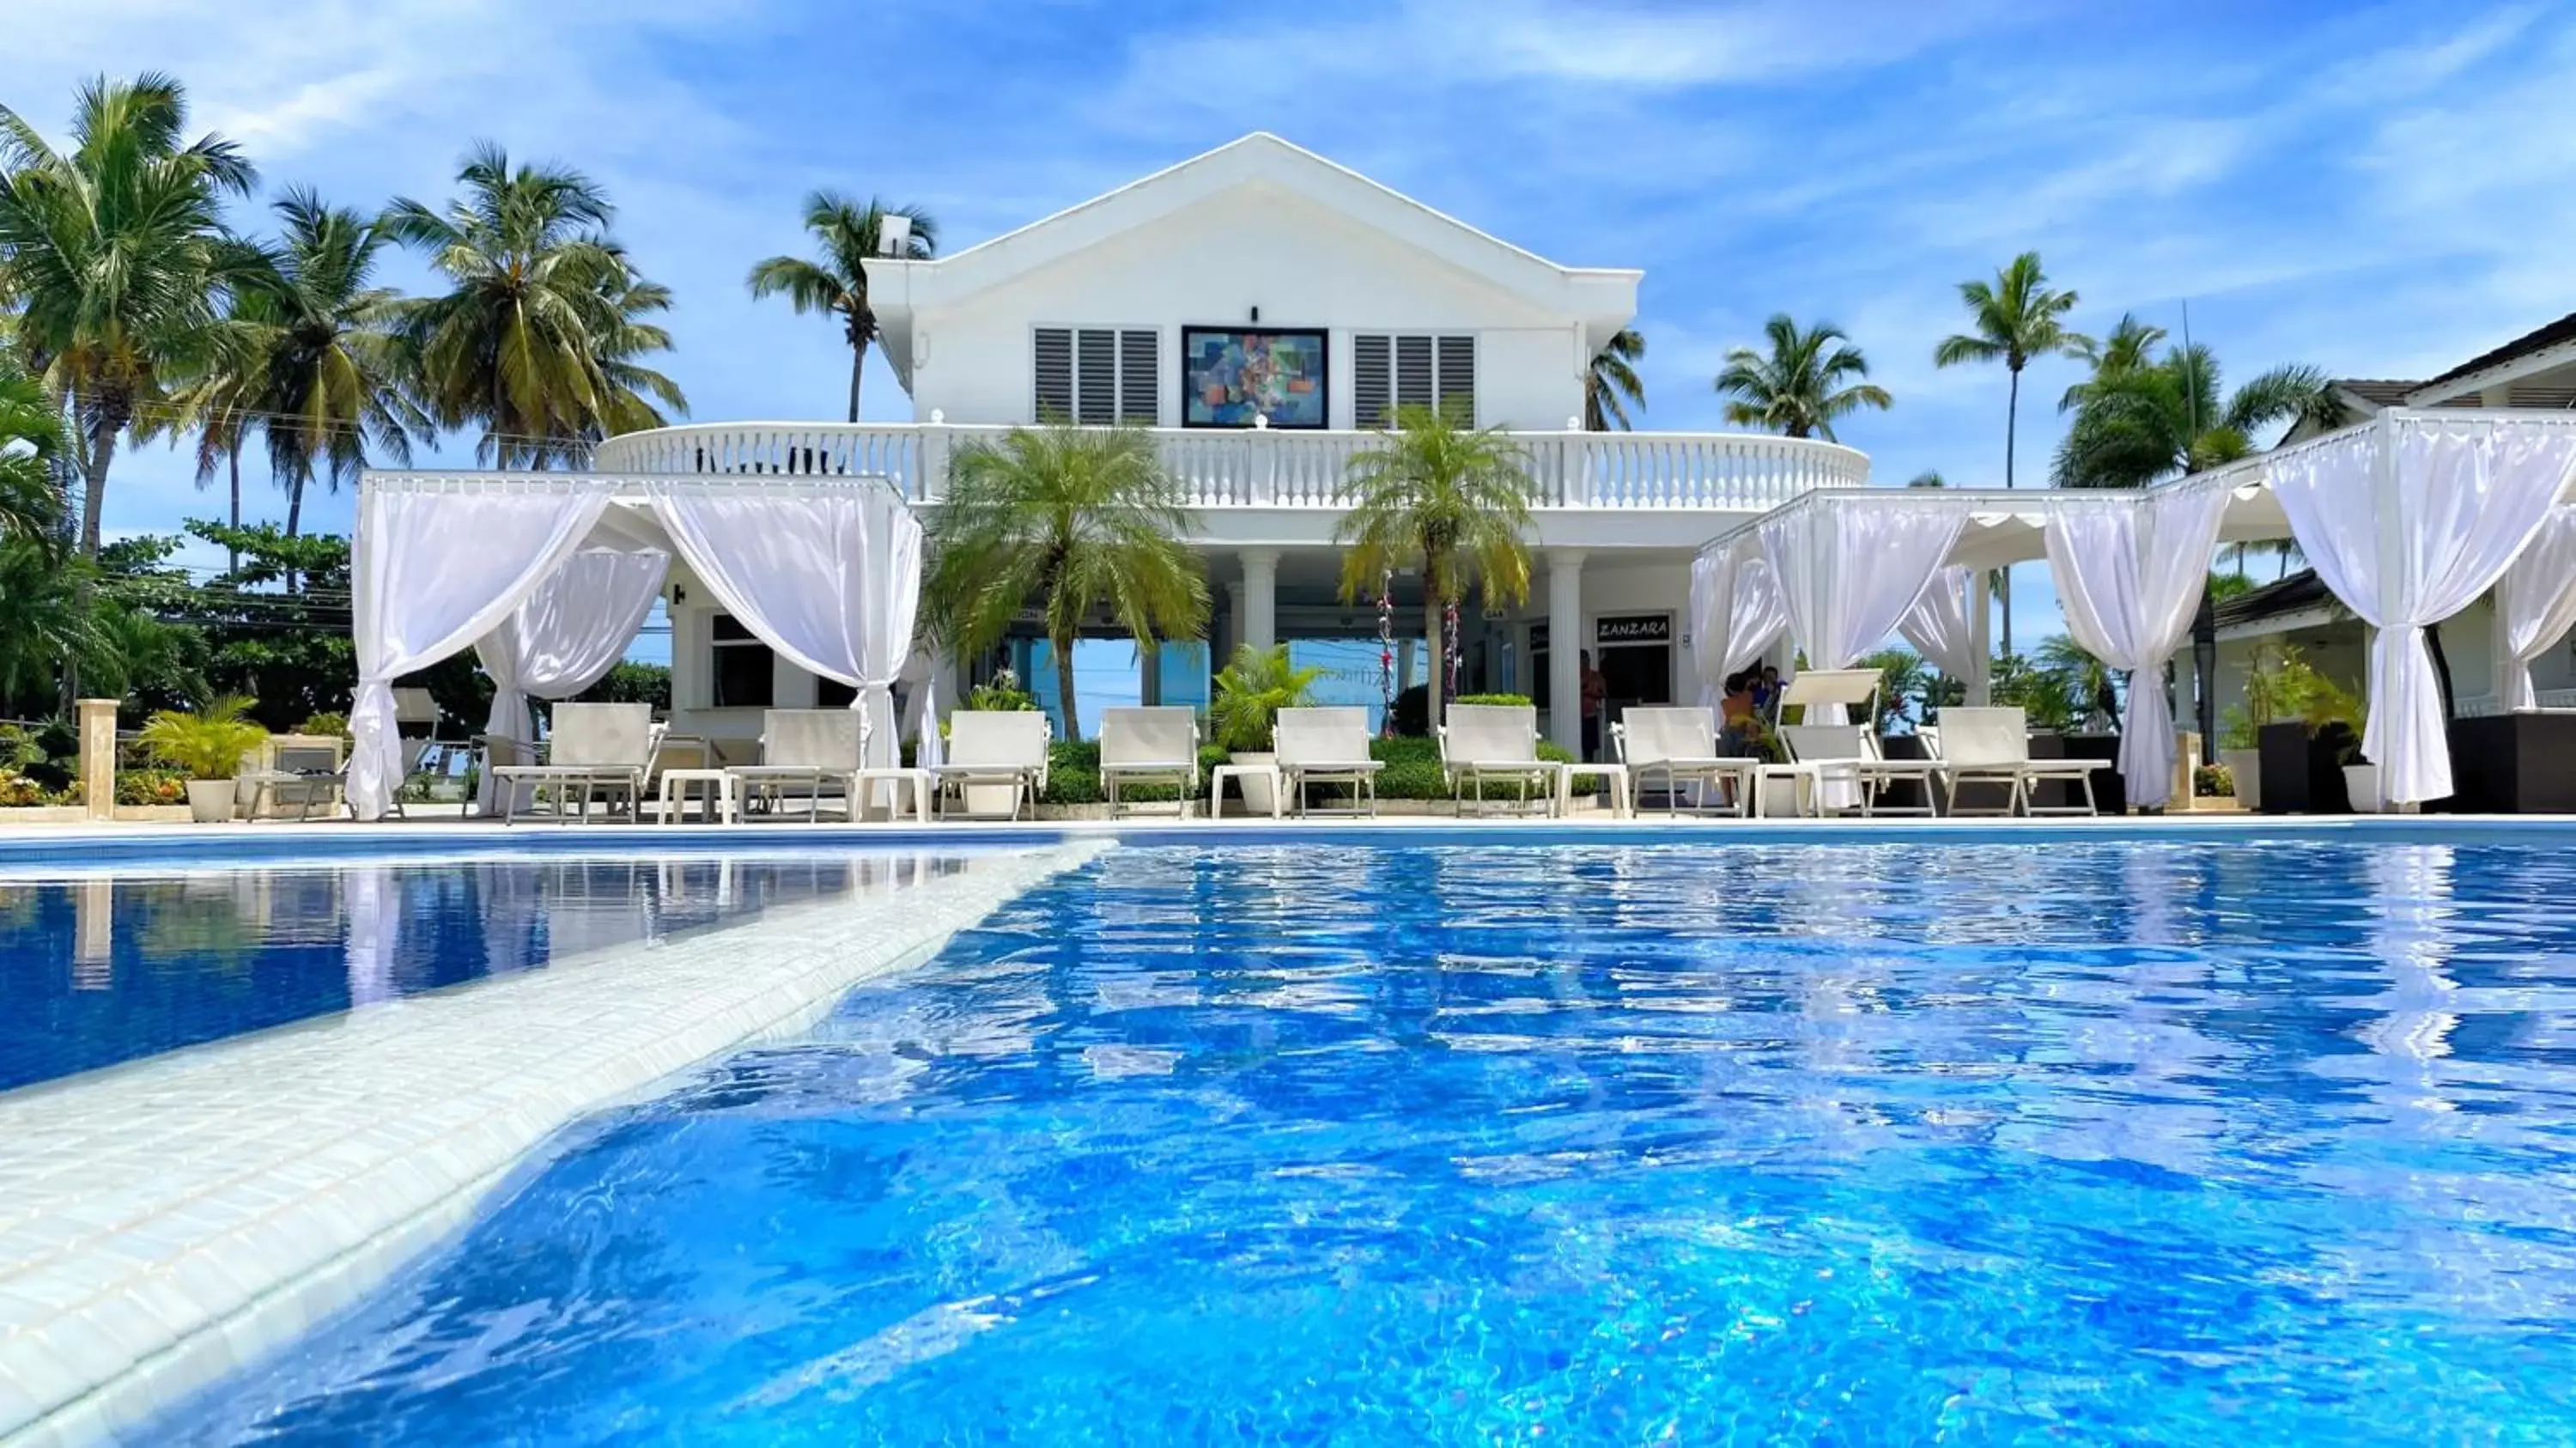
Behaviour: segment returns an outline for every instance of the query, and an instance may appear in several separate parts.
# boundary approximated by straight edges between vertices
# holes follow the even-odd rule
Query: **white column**
[[[1580,581],[1584,555],[1581,551],[1551,550],[1548,555],[1549,653],[1550,684],[1549,733],[1554,742],[1579,756],[1583,742],[1580,653],[1590,642],[1582,633]]]
[[[1976,569],[1971,584],[1971,638],[1974,657],[1970,672],[1964,680],[1966,706],[1985,707],[1991,703],[1991,640],[1992,618],[1990,575],[1986,569]]]
[[[1221,669],[1229,664],[1234,651],[1245,641],[1245,589],[1242,579],[1229,580],[1225,585],[1229,600],[1226,635],[1215,659],[1215,667]]]
[[[1238,554],[1244,571],[1243,610],[1240,632],[1242,641],[1263,650],[1276,645],[1276,578],[1279,555],[1276,550],[1245,550]]]

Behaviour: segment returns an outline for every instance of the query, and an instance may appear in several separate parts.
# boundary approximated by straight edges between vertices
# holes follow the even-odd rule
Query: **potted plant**
[[[1276,717],[1281,709],[1308,707],[1313,685],[1326,671],[1317,667],[1292,667],[1286,643],[1264,649],[1248,644],[1239,647],[1228,667],[1216,674],[1209,720],[1214,742],[1227,749],[1233,762],[1244,764],[1275,764],[1273,749]],[[1258,816],[1274,809],[1274,782],[1270,776],[1243,776],[1240,781],[1247,809]]]
[[[193,820],[201,824],[228,821],[234,816],[236,793],[235,777],[245,755],[260,748],[267,731],[246,717],[254,701],[237,694],[214,697],[197,713],[164,709],[150,717],[139,739],[148,755],[188,775],[187,794]]]
[[[2261,761],[2258,791],[2265,813],[2342,813],[2354,807],[2349,795],[2350,777],[2343,771],[2357,753],[2363,707],[2352,692],[2284,647],[2272,672],[2270,706],[2278,711],[2274,721],[2256,726]]]

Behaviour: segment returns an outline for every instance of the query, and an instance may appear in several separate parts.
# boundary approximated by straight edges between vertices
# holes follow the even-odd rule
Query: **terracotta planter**
[[[192,822],[203,824],[228,822],[234,818],[237,792],[236,781],[229,779],[188,781],[186,788]]]

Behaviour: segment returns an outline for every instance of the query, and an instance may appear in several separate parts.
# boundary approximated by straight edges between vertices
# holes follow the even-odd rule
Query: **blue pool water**
[[[167,1426],[172,1442],[801,1444],[2138,1442],[2192,1444],[2565,1442],[2576,1428],[2576,859],[2528,847],[2056,842],[1760,848],[1123,849],[1018,901],[923,970],[856,991],[811,1040],[737,1054],[665,1099],[597,1118],[464,1235],[352,1316]]]
[[[0,1090],[421,991],[534,968],[579,951],[652,940],[756,914],[768,906],[844,893],[876,876],[923,867],[913,859],[830,851],[721,857],[428,859],[179,871],[0,876]]]

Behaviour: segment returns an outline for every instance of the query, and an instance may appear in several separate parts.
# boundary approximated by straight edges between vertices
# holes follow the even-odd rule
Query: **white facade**
[[[1558,266],[1276,138],[1258,133],[1003,236],[937,260],[872,263],[871,294],[887,354],[913,401],[911,424],[746,423],[687,426],[611,439],[597,450],[600,470],[645,473],[819,472],[885,475],[926,511],[936,510],[954,450],[1046,416],[1150,425],[1185,493],[1217,608],[1210,641],[1219,660],[1237,643],[1374,632],[1374,610],[1340,603],[1335,538],[1348,459],[1375,443],[1384,405],[1410,401],[1464,404],[1476,425],[1509,430],[1539,484],[1532,594],[1525,606],[1488,619],[1468,600],[1462,632],[1469,684],[1568,699],[1576,693],[1575,649],[1548,651],[1548,680],[1531,665],[1535,634],[1592,646],[1605,618],[1624,635],[1611,704],[1685,699],[1690,676],[1684,637],[1689,558],[1704,541],[1809,489],[1866,484],[1867,458],[1838,445],[1762,435],[1580,432],[1588,362],[1633,316],[1639,271]],[[1313,424],[1228,426],[1193,417],[1184,397],[1186,338],[1197,328],[1249,333],[1321,333],[1324,364]],[[687,731],[740,742],[757,734],[759,706],[718,707],[719,625],[707,600],[679,576],[672,595],[674,719]],[[768,702],[781,708],[814,702],[813,680],[779,662]],[[1571,747],[1583,737],[1572,711],[1551,711],[1549,733]],[[1406,606],[1399,622],[1417,632],[1420,608]]]

